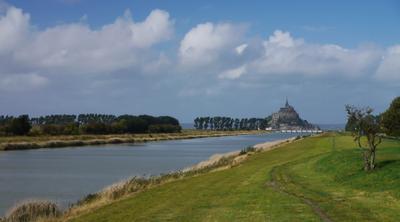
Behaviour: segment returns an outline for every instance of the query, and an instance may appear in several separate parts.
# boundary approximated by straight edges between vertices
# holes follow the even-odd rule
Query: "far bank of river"
[[[189,139],[210,137],[231,136],[266,133],[265,131],[249,130],[225,131],[192,130],[184,130],[180,133],[168,133],[146,134],[122,134],[100,135],[76,135],[54,136],[20,136],[0,137],[0,150],[6,151],[15,150],[22,150],[46,148],[57,148],[70,147],[89,146],[109,144],[138,143],[168,140]]]
[[[264,142],[286,139],[298,135],[294,134],[271,133],[267,134],[244,135],[224,137],[215,137],[164,141],[129,144],[113,144],[94,146],[90,148],[80,147],[67,147],[63,149],[46,149],[0,152],[0,201],[0,214],[4,215],[7,209],[24,199],[47,199],[56,202],[65,207],[81,198],[87,194],[95,192],[113,183],[130,177],[156,175],[185,168],[208,158],[215,153],[226,153]]]

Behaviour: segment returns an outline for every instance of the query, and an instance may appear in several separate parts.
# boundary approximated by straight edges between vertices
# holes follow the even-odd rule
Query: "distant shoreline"
[[[140,143],[156,141],[173,140],[190,139],[210,137],[232,136],[268,133],[265,131],[259,131],[255,130],[249,131],[210,131],[188,130],[183,130],[183,133],[171,133],[149,134],[133,134],[111,135],[88,135],[66,136],[47,136],[31,137],[27,136],[21,137],[6,137],[0,138],[0,151],[25,150],[31,149],[52,148],[60,148],[69,147],[88,146],[110,144],[137,143]]]

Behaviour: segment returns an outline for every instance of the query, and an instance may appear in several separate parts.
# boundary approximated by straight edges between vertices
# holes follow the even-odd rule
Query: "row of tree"
[[[99,114],[82,114],[78,115],[52,115],[39,117],[30,119],[28,115],[22,115],[18,117],[8,116],[0,116],[0,135],[66,135],[89,134],[110,134],[133,133],[172,133],[181,131],[181,127],[178,120],[169,116],[162,116],[156,117],[148,115],[141,115],[137,116],[129,115],[123,115],[119,116]]]
[[[214,117],[198,117],[194,119],[194,125],[195,129],[202,130],[251,130],[264,129],[267,127],[271,117],[263,118],[243,118],[241,119],[237,118],[225,117],[216,116]]]
[[[369,171],[376,168],[376,153],[378,145],[382,142],[382,136],[387,135],[389,136],[400,137],[400,97],[396,97],[392,102],[389,108],[383,113],[379,115],[373,115],[373,109],[369,107],[361,108],[353,106],[347,105],[346,110],[348,118],[345,130],[353,132],[353,137],[362,153],[365,171]]]

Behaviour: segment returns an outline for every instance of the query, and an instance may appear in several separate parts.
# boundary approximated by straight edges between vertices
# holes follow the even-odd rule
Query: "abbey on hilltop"
[[[289,104],[287,98],[286,101],[285,106],[281,108],[278,112],[272,114],[271,119],[269,123],[269,126],[274,130],[319,130],[319,127],[309,123],[307,122],[309,121],[301,119],[299,115],[294,108],[290,105]]]

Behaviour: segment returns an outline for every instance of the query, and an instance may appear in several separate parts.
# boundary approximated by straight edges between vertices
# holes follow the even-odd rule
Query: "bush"
[[[251,152],[255,152],[256,150],[254,147],[250,146],[249,146],[245,148],[240,151],[239,155],[243,155],[248,153]]]
[[[42,131],[41,127],[37,126],[33,126],[30,131],[28,135],[31,136],[38,136],[43,135],[43,131]]]
[[[106,124],[102,123],[91,122],[91,123],[85,125],[81,127],[82,131],[86,134],[106,134],[110,133],[111,129]]]
[[[17,205],[6,215],[6,220],[4,221],[11,222],[29,222],[36,221],[40,219],[53,218],[57,217],[62,214],[57,205],[48,201],[28,201]]]
[[[64,126],[60,125],[50,124],[45,124],[47,125],[42,125],[41,128],[42,133],[48,135],[59,135],[63,134],[64,130]]]
[[[15,135],[27,135],[29,132],[31,128],[30,120],[29,119],[28,115],[21,115],[21,116],[14,118],[12,118],[10,122],[7,124],[5,128],[6,132]]]
[[[63,134],[66,135],[78,135],[80,134],[79,129],[79,127],[77,123],[68,123],[70,124],[66,124],[63,130]]]

